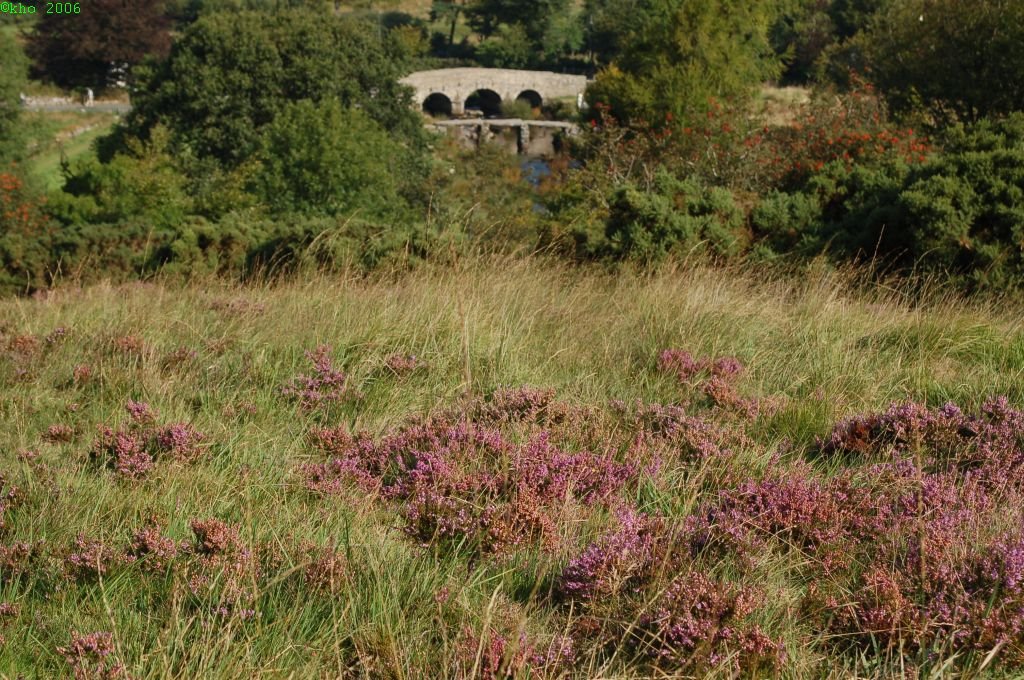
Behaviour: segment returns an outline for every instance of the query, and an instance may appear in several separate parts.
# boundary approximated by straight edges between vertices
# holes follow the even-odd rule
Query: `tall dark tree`
[[[114,84],[148,55],[165,55],[170,47],[169,21],[165,12],[165,3],[159,0],[91,0],[78,3],[81,14],[41,14],[36,29],[29,38],[27,50],[33,61],[34,75],[64,87],[103,87]]]
[[[455,34],[459,19],[465,9],[467,0],[434,0],[431,8],[430,17],[433,22],[442,22],[447,28],[447,45],[450,50],[453,45]]]

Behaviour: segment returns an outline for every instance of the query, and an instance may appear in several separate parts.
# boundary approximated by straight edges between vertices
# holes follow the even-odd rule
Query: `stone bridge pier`
[[[471,98],[485,116],[493,117],[501,113],[501,103],[523,100],[528,102],[533,109],[553,99],[571,99],[578,105],[587,84],[586,76],[527,70],[475,68],[453,68],[418,72],[406,76],[400,82],[413,88],[417,106],[427,113],[436,116],[462,116],[465,112],[467,103]]]
[[[552,157],[561,149],[566,137],[570,137],[579,133],[577,126],[572,123],[558,121],[533,121],[518,119],[486,119],[484,120],[459,120],[437,121],[430,126],[436,131],[446,134],[464,147],[472,149],[484,144],[493,144],[512,154],[520,154],[531,158]]]

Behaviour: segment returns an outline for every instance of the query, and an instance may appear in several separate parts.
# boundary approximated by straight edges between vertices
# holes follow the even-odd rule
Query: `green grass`
[[[30,178],[43,190],[58,189],[62,184],[61,163],[64,158],[71,163],[93,152],[93,143],[102,136],[109,133],[117,119],[117,114],[97,111],[60,111],[56,112],[31,112],[24,115],[24,123],[29,131],[28,137],[29,153],[27,164]]]
[[[751,429],[760,444],[792,439],[799,455],[837,419],[907,398],[974,406],[993,393],[1024,402],[1024,310],[1011,304],[968,303],[938,294],[916,305],[889,289],[856,290],[843,276],[824,273],[795,280],[703,268],[670,270],[654,275],[608,275],[534,262],[468,261],[452,269],[426,269],[369,280],[340,274],[275,285],[243,287],[216,281],[183,285],[167,282],[65,287],[43,297],[0,301],[0,346],[7,348],[0,366],[0,454],[7,483],[19,486],[23,500],[5,513],[2,542],[46,540],[33,571],[19,578],[1,574],[0,600],[20,604],[20,614],[3,622],[0,675],[54,677],[70,673],[56,648],[67,645],[72,632],[112,631],[116,653],[134,677],[357,677],[426,678],[467,675],[477,661],[459,640],[462,630],[505,615],[531,634],[557,633],[567,627],[567,613],[547,600],[546,583],[605,521],[596,514],[580,536],[550,553],[534,546],[503,560],[471,560],[441,551],[423,551],[402,535],[395,509],[357,492],[324,499],[303,490],[295,468],[316,456],[304,439],[311,426],[327,422],[380,433],[411,417],[453,406],[469,394],[486,395],[497,387],[527,384],[551,388],[568,404],[605,409],[610,400],[674,402],[681,398],[676,382],[653,370],[657,351],[671,346],[706,355],[736,355],[746,366],[742,387],[749,394],[783,396],[787,406]],[[71,580],[62,561],[79,533],[119,546],[151,515],[177,540],[190,539],[189,519],[216,517],[241,524],[242,538],[268,558],[256,583],[255,620],[213,619],[208,612],[215,604],[190,596],[182,568],[148,574],[128,565],[98,579]],[[124,424],[127,399],[147,400],[165,420],[187,420],[210,437],[209,455],[194,465],[160,464],[151,478],[133,484],[97,467],[87,457],[99,423]],[[800,596],[772,565],[761,565],[765,584],[782,583],[775,628],[789,649],[786,677],[868,676],[869,661],[832,655],[806,621],[784,610]],[[308,415],[279,393],[283,383],[308,369],[302,351],[327,343],[364,398]],[[351,575],[336,595],[315,591],[301,580],[302,543],[337,546],[348,555]],[[678,514],[686,511],[698,496],[683,475],[678,485],[637,490],[637,501]],[[578,677],[643,677],[652,671],[583,650]],[[58,327],[68,328],[68,340],[27,356],[14,352],[17,336],[45,336]],[[392,353],[414,354],[427,362],[428,369],[401,379],[380,368]],[[135,358],[111,350],[115,337],[140,335],[145,349]],[[44,443],[43,434],[55,422],[72,426],[76,435],[70,443]],[[180,346],[197,351],[196,361],[168,368],[162,358]],[[79,364],[92,367],[92,380],[75,385],[71,374]],[[898,666],[882,665],[874,676],[898,676]],[[17,454],[28,448],[39,454],[32,462]],[[244,403],[255,405],[254,415],[237,414]],[[444,586],[452,595],[442,603],[434,597]]]

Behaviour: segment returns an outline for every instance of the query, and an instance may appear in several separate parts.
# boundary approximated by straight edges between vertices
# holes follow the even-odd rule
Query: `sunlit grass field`
[[[940,625],[909,616],[886,628],[844,629],[812,586],[828,584],[868,612],[861,578],[876,543],[828,518],[835,501],[830,480],[898,455],[901,441],[881,424],[863,452],[822,445],[842,419],[911,400],[933,409],[951,401],[970,414],[996,394],[1024,403],[1022,308],[1009,301],[964,301],[937,289],[912,296],[898,287],[859,285],[850,276],[824,271],[792,277],[684,265],[647,275],[580,270],[533,260],[470,260],[448,267],[367,277],[316,274],[289,282],[243,286],[220,281],[60,287],[49,294],[0,301],[0,396],[3,497],[0,531],[0,673],[5,677],[677,677],[908,677],[977,672],[1013,676],[1021,635],[1009,629],[957,638]],[[806,503],[825,503],[772,528],[746,514],[753,548],[668,548],[689,517],[720,516],[722,499],[781,475],[795,489],[818,488]],[[935,435],[939,423],[915,439],[916,477],[946,474],[927,461],[948,457]],[[1014,521],[1016,492],[988,491],[993,511],[978,522]],[[645,548],[614,543],[636,516],[660,528],[633,535]],[[971,574],[972,557],[935,548],[937,559]],[[932,530],[919,503],[911,543]],[[751,589],[751,613],[730,594],[732,586]],[[1005,584],[984,596],[1017,604]],[[917,588],[940,588],[925,564]],[[589,574],[593,581],[570,586],[570,574]],[[907,593],[906,611],[928,607]],[[818,521],[842,534],[822,539]],[[370,464],[385,454],[396,457],[382,469]],[[570,480],[564,488],[553,481],[556,467]],[[678,595],[697,582],[705,595]],[[895,579],[904,578],[901,563],[889,563]],[[840,566],[817,570],[828,556]]]
[[[100,111],[70,111],[42,112],[24,113],[22,124],[28,132],[28,155],[25,161],[29,177],[41,190],[48,191],[59,189],[63,184],[62,161],[72,165],[89,154],[93,154],[95,141],[110,132],[117,119],[117,114]]]

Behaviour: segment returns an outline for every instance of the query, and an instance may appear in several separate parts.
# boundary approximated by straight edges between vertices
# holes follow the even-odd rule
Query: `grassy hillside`
[[[679,677],[687,675],[891,676],[905,667],[1009,673],[1022,658],[1014,540],[1019,540],[1021,415],[987,398],[1005,394],[1018,407],[1024,400],[1024,333],[1020,310],[935,296],[915,305],[894,289],[855,290],[843,277],[825,274],[796,281],[705,268],[613,277],[530,262],[468,262],[454,270],[425,270],[372,280],[314,277],[305,282],[243,288],[222,283],[69,287],[35,299],[0,301],[0,439],[4,499],[0,516],[0,672],[3,676],[158,677]],[[953,400],[968,414],[888,405],[910,399],[934,408]],[[841,419],[867,412],[888,412],[876,418],[834,428]],[[928,604],[941,595],[952,609],[940,616]]]
[[[45,190],[59,189],[63,182],[60,163],[64,158],[70,163],[92,152],[94,141],[110,132],[118,117],[116,113],[83,110],[79,111],[35,111],[24,114],[24,124],[29,131],[28,138],[29,154],[27,160],[29,175],[39,187]]]

